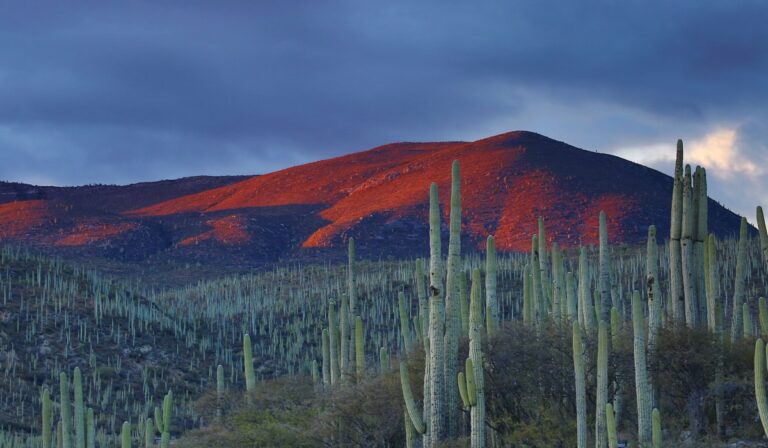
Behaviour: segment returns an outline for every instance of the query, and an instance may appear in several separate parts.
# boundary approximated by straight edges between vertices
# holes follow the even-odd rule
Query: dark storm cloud
[[[742,155],[755,157],[765,138],[766,101],[768,97],[768,4],[756,1],[604,2],[347,2],[178,2],[6,3],[0,6],[0,178],[58,184],[115,183],[198,174],[255,173],[400,140],[473,139],[513,129],[531,129],[583,147],[608,151],[663,142],[681,137],[700,138],[721,127],[739,128]]]

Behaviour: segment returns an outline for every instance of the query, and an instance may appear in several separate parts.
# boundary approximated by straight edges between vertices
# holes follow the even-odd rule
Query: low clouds
[[[686,139],[690,159],[710,168],[713,196],[726,199],[731,183],[747,178],[751,187],[727,204],[740,211],[767,199],[768,186],[761,179],[765,151],[768,91],[768,4],[758,1],[590,2],[529,1],[456,3],[450,2],[204,2],[42,3],[0,4],[0,179],[59,184],[120,183],[199,174],[256,174],[299,163],[401,140],[469,140],[515,129],[532,130],[587,149],[625,154],[635,160],[646,160],[668,173],[672,167],[650,160],[661,144],[673,148],[676,138]]]

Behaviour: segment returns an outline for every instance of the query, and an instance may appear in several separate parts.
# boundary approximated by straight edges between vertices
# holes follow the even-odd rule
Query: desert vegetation
[[[672,197],[670,239],[660,242],[654,225],[648,228],[647,244],[642,247],[611,245],[608,218],[601,212],[595,230],[599,245],[561,248],[541,217],[529,252],[496,253],[494,237],[489,234],[484,252],[462,251],[461,167],[454,161],[446,227],[436,184],[429,191],[429,252],[422,260],[360,261],[349,237],[347,265],[322,264],[281,266],[268,271],[202,281],[173,289],[151,289],[139,281],[113,279],[92,270],[9,246],[0,253],[0,447],[202,446],[561,447],[599,447],[724,446],[730,441],[758,442],[768,433],[768,406],[765,389],[768,306],[765,301],[768,240],[761,208],[757,208],[757,238],[743,218],[739,235],[719,240],[708,232],[706,171],[685,165],[679,141]]]

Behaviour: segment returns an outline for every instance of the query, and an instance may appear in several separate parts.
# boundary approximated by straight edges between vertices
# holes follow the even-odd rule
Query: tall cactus
[[[171,391],[168,391],[163,400],[162,417],[162,422],[156,422],[158,429],[161,433],[161,448],[168,448],[170,445],[170,431],[172,418],[173,396]]]
[[[364,377],[365,371],[364,333],[362,320],[360,316],[356,316],[355,323],[355,364],[357,381],[361,381]]]
[[[331,381],[331,371],[330,366],[331,362],[330,345],[330,338],[328,329],[323,329],[322,334],[322,373],[323,383],[324,387],[328,387],[332,384]]]
[[[72,423],[70,397],[68,377],[65,372],[60,372],[60,407],[62,434],[61,440],[63,448],[72,448],[72,441],[71,437],[72,431]]]
[[[748,237],[747,232],[747,223],[746,218],[742,217],[741,221],[735,274],[732,318],[731,329],[731,336],[732,340],[736,340],[741,336],[743,324],[742,321],[743,313],[742,309],[745,298],[746,281]]]
[[[610,310],[612,306],[611,299],[610,272],[610,255],[608,241],[607,218],[605,212],[601,210],[599,220],[599,288],[601,304],[600,311],[601,309],[600,320],[607,323],[610,321]]]
[[[74,422],[75,444],[76,448],[86,448],[85,417],[85,411],[83,391],[82,380],[82,375],[79,367],[75,367],[73,376],[74,388],[74,407],[75,411],[74,416]]]
[[[445,333],[444,378],[448,379],[456,378],[458,358],[460,323],[459,282],[461,258],[461,204],[460,167],[458,159],[452,162],[452,178],[450,204],[449,232],[449,242],[447,258],[447,272],[445,290]],[[458,435],[459,425],[458,388],[447,382],[446,387],[447,436],[452,438]]]
[[[613,407],[611,403],[607,403],[606,406],[607,426],[608,440],[608,444],[609,448],[618,448],[618,437],[617,432],[616,419]]]
[[[349,313],[348,300],[346,296],[342,296],[341,300],[341,304],[339,312],[339,365],[342,383],[349,381],[351,374],[350,370],[351,368],[350,363],[351,327]]]
[[[403,338],[404,348],[407,355],[413,354],[413,342],[410,331],[410,320],[408,316],[408,310],[410,307],[406,306],[405,297],[404,293],[402,291],[398,293],[398,307],[400,323],[401,333]]]
[[[762,206],[757,206],[756,211],[756,217],[758,228],[760,245],[762,257],[763,262],[765,267],[768,268],[768,232],[766,229],[766,225]]]
[[[485,279],[486,289],[486,332],[490,338],[499,326],[499,314],[497,299],[497,261],[495,243],[493,235],[487,237],[486,252],[486,275]]]
[[[43,448],[52,448],[52,404],[50,396],[50,392],[47,388],[43,390],[42,401],[42,442]]]
[[[595,435],[597,448],[607,448],[607,433],[606,410],[605,406],[608,402],[608,363],[609,351],[608,324],[603,319],[598,324],[598,346],[597,363],[596,396]]]
[[[423,260],[420,258],[416,260],[416,291],[415,293],[418,300],[419,318],[421,323],[420,327],[423,333],[418,335],[420,341],[424,342],[428,336],[429,322],[429,309],[428,298],[425,286]]]
[[[552,285],[549,273],[550,265],[548,255],[546,230],[543,216],[539,216],[538,221],[538,235],[537,239],[538,243],[538,256],[540,265],[541,279],[541,288],[545,303],[551,302],[552,296],[551,298],[550,289]]]
[[[694,248],[697,289],[698,319],[699,323],[703,323],[707,310],[705,300],[706,289],[705,278],[704,254],[705,250],[705,241],[708,237],[709,233],[708,228],[708,191],[706,173],[706,169],[702,167],[697,167],[696,186],[697,201],[696,208],[696,229],[694,237]]]
[[[221,419],[223,413],[222,410],[224,396],[225,390],[224,369],[222,365],[218,363],[216,375],[217,407],[217,418]]]
[[[652,412],[652,448],[662,448],[663,441],[662,440],[662,433],[660,411],[655,407]]]
[[[534,322],[533,297],[532,286],[531,264],[530,262],[525,265],[523,272],[523,319],[523,324],[529,325]]]
[[[693,203],[693,194],[691,168],[690,165],[686,165],[683,181],[683,197],[682,206],[683,210],[681,248],[682,272],[684,298],[685,308],[685,321],[687,326],[692,328],[696,326],[696,321],[698,308],[696,300],[696,281],[694,276],[695,266],[693,242],[694,227],[696,218],[696,214]]]
[[[587,257],[586,247],[580,247],[579,262],[579,286],[578,291],[579,313],[579,321],[584,328],[588,331],[592,331],[595,327],[595,316],[593,311],[590,287],[590,270]]]
[[[584,349],[583,347],[580,324],[576,321],[572,321],[572,335],[573,357],[575,382],[576,400],[577,430],[577,448],[587,448],[587,421],[586,398],[586,383],[584,363]]]
[[[648,378],[646,358],[645,331],[645,321],[642,302],[639,291],[634,291],[632,298],[632,315],[634,340],[634,346],[633,350],[634,354],[635,379],[638,423],[638,436],[641,446],[650,442],[651,436],[651,412],[652,394]]]
[[[86,423],[87,431],[87,448],[96,448],[96,426],[95,421],[94,412],[92,408],[88,408],[87,413]]]
[[[341,374],[339,364],[339,353],[338,336],[335,301],[330,300],[328,306],[328,322],[329,344],[330,368],[330,384],[334,385],[340,382],[341,378]]]
[[[243,337],[243,353],[244,371],[246,382],[246,390],[250,392],[255,388],[255,374],[253,364],[253,356],[251,340],[249,334],[245,333]]]
[[[479,269],[475,269],[472,274],[472,287],[470,297],[470,321],[469,344],[469,358],[471,359],[474,376],[474,394],[468,393],[475,397],[474,404],[471,408],[471,448],[485,448],[485,404],[482,344],[483,326],[481,290],[481,275]]]
[[[402,360],[400,363],[400,381],[407,412],[416,431],[420,434],[424,434],[427,428],[422,418],[422,414],[419,410],[414,397],[411,387],[407,364]]]
[[[671,221],[669,247],[669,268],[670,276],[669,301],[671,314],[676,322],[684,322],[684,298],[682,274],[682,255],[681,246],[682,230],[683,184],[683,144],[682,140],[678,140],[673,183],[673,190],[671,204]]]
[[[656,240],[656,227],[651,225],[648,230],[648,234],[646,260],[646,291],[648,300],[649,316],[648,350],[652,355],[655,351],[656,341],[661,323],[661,319],[663,311],[662,306],[662,299],[660,295],[658,265],[658,248]]]
[[[764,342],[760,337],[755,341],[754,362],[754,378],[755,394],[759,417],[763,427],[764,433],[768,438],[768,400],[766,396],[765,385],[766,357],[766,347]]]
[[[428,440],[432,443],[436,443],[445,437],[445,421],[446,413],[444,364],[445,353],[444,346],[445,324],[444,306],[442,297],[441,256],[440,231],[440,217],[437,185],[433,183],[430,190],[430,291],[429,308],[430,312],[429,333],[430,352],[429,365],[429,403],[430,407],[429,416],[429,433]]]
[[[538,235],[533,235],[532,239],[530,267],[531,267],[531,277],[532,306],[535,323],[540,324],[544,321],[546,313],[545,302],[545,298],[542,287],[543,283],[541,277],[541,271],[538,250],[539,252]]]

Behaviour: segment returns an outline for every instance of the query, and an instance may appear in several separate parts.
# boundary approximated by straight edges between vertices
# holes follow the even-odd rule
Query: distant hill
[[[598,213],[605,209],[609,219],[609,231],[611,242],[633,244],[644,242],[648,225],[656,224],[662,239],[668,231],[672,178],[657,171],[611,155],[586,151],[535,133],[518,131],[471,142],[397,143],[252,177],[197,177],[120,186],[42,187],[15,183],[0,183],[0,240],[29,244],[56,252],[135,262],[159,257],[179,261],[219,262],[244,266],[298,259],[342,256],[346,238],[354,236],[362,257],[395,257],[427,254],[428,187],[437,181],[447,221],[451,162],[461,160],[464,244],[466,249],[479,248],[487,234],[495,234],[499,250],[528,250],[538,215],[545,218],[549,237],[566,247],[596,243]],[[740,218],[710,199],[709,229],[720,236],[736,234]]]

